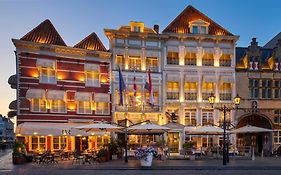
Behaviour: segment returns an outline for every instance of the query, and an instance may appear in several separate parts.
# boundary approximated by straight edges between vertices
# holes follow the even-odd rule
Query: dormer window
[[[199,20],[193,21],[192,21],[189,23],[190,33],[197,34],[208,34],[208,31],[209,23],[206,22],[200,19]]]
[[[143,22],[139,22],[131,21],[130,24],[131,32],[143,32],[144,30],[144,23]]]

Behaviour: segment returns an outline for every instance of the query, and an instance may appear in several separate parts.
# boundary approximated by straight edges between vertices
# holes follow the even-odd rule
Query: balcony
[[[230,93],[220,93],[220,100],[223,101],[231,101],[232,99],[232,94]]]
[[[191,92],[186,92],[185,95],[185,100],[197,100],[197,93]]]
[[[167,60],[167,64],[170,65],[179,65],[179,58],[169,58],[168,56]]]
[[[196,64],[196,58],[193,58],[189,59],[191,58],[186,58],[185,61],[185,65],[191,65],[195,66]]]
[[[231,65],[231,60],[221,59],[219,62],[220,66],[223,67],[230,67]]]
[[[214,59],[202,59],[202,65],[205,66],[214,66]]]
[[[125,105],[121,106],[119,105],[115,105],[115,111],[124,112],[160,112],[160,106],[158,105],[150,106],[152,105],[137,105],[139,106],[131,105]]]

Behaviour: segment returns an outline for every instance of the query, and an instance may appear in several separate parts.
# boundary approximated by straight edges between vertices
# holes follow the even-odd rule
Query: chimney
[[[154,28],[153,28],[156,33],[159,34],[159,25],[154,25]]]
[[[256,38],[252,38],[251,46],[257,46],[258,44],[256,40]]]

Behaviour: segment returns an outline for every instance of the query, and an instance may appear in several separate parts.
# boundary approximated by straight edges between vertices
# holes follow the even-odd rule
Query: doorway
[[[179,132],[169,132],[167,135],[167,143],[170,150],[170,153],[179,153]]]

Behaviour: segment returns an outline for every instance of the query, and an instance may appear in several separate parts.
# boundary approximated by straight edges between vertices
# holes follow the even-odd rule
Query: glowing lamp
[[[38,132],[33,132],[34,135],[38,135]]]
[[[212,107],[213,107],[213,106],[215,102],[215,97],[213,93],[208,97],[208,100]]]
[[[237,107],[239,105],[241,101],[241,97],[237,94],[234,99],[234,103]]]
[[[85,80],[85,78],[84,77],[80,77],[79,80],[80,82],[84,82]]]

